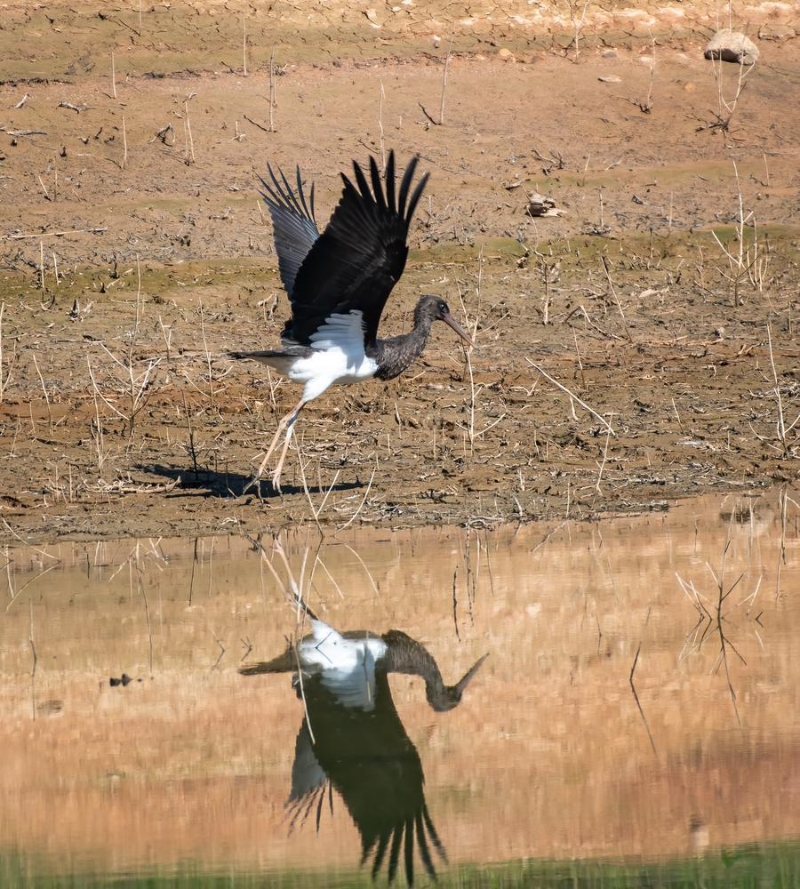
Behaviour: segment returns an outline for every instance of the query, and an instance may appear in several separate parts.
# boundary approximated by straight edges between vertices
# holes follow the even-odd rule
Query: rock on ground
[[[759,57],[759,49],[745,34],[728,29],[722,29],[716,33],[706,47],[704,53],[705,59],[717,59],[747,65],[754,65]]]

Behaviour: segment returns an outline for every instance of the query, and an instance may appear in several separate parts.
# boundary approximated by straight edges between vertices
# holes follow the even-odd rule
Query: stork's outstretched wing
[[[312,241],[313,207],[310,212],[301,194],[293,196],[284,178],[284,189],[273,176],[277,192],[272,188],[268,203],[276,224],[276,242],[282,278],[290,296],[293,315],[284,332],[284,337],[300,344],[310,344],[312,336],[331,314],[361,311],[366,344],[375,341],[382,311],[394,285],[403,273],[408,252],[407,238],[410,222],[428,178],[426,173],[411,189],[418,158],[412,158],[396,191],[394,152],[389,152],[383,181],[374,158],[369,159],[369,180],[357,162],[353,164],[355,184],[343,174],[344,191],[325,231]],[[295,262],[304,249],[308,251],[297,270]]]
[[[275,247],[278,258],[280,275],[283,285],[291,300],[294,289],[297,273],[319,235],[314,212],[314,185],[311,186],[308,202],[305,197],[304,186],[299,167],[296,171],[296,191],[292,189],[285,175],[279,170],[280,180],[268,164],[268,171],[271,183],[259,177],[263,187],[262,196],[269,210],[273,225]]]

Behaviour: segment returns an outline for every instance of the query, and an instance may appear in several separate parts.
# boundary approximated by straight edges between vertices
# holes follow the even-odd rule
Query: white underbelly
[[[353,639],[344,637],[324,622],[312,619],[312,636],[302,639],[297,648],[300,665],[309,672],[320,675],[323,685],[336,696],[339,703],[346,707],[371,712],[375,705],[375,678],[376,662],[386,655],[387,645],[382,638],[375,636]]]
[[[308,401],[318,396],[332,385],[353,384],[373,377],[377,370],[377,362],[365,354],[363,317],[361,310],[353,310],[344,314],[334,313],[311,335],[310,341],[313,352],[305,358],[294,361],[287,375],[294,381],[305,384],[304,401]]]
[[[317,397],[332,385],[352,384],[372,378],[377,370],[377,363],[362,352],[359,356],[348,353],[338,347],[321,351],[315,351],[306,358],[294,361],[288,373],[289,378],[295,382],[305,383],[304,400],[310,400]]]

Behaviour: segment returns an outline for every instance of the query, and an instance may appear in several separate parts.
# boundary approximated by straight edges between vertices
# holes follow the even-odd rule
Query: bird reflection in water
[[[362,838],[362,866],[373,854],[372,877],[376,878],[388,856],[387,875],[390,883],[395,879],[401,858],[408,885],[414,885],[415,843],[423,866],[430,878],[435,878],[434,852],[446,863],[446,852],[434,826],[424,797],[424,776],[419,754],[404,728],[392,698],[388,677],[391,672],[414,675],[424,679],[428,704],[439,713],[456,707],[487,655],[480,658],[456,685],[446,686],[433,656],[418,642],[397,629],[378,636],[364,631],[338,633],[300,603],[310,620],[312,632],[275,659],[241,668],[242,675],[291,672],[298,697],[304,701],[305,715],[296,740],[291,792],[287,805],[292,811],[292,825],[306,819],[315,807],[318,830],[326,793],[332,809],[332,788],[340,794]]]

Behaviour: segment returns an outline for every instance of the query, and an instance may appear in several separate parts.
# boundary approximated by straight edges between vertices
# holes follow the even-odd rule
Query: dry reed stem
[[[649,114],[652,110],[652,94],[655,76],[656,64],[656,47],[655,38],[651,35],[652,61],[650,68],[650,75],[647,95],[645,101],[639,106],[644,113]]]
[[[167,361],[169,362],[171,358],[171,337],[172,337],[174,321],[167,325],[164,324],[160,314],[158,317],[160,331],[165,344]]]
[[[31,651],[32,661],[30,677],[31,689],[31,699],[32,719],[36,720],[36,701],[35,682],[38,660],[34,637],[33,606],[33,600],[29,599],[29,606],[30,619],[29,628],[29,644]]]
[[[775,597],[776,601],[780,596],[780,590],[782,569],[786,562],[787,521],[788,515],[788,504],[790,500],[793,506],[798,507],[798,503],[789,497],[786,486],[784,484],[779,496],[781,519],[780,549],[776,574]]]
[[[273,44],[270,55],[269,70],[269,132],[275,132],[274,111],[276,107],[276,94],[275,71],[274,65],[275,45]]]
[[[319,548],[316,553],[308,583],[308,587],[311,588],[316,571],[318,566],[322,568],[335,590],[341,600],[345,600],[345,595],[341,588],[328,568],[324,561],[319,554]]]
[[[641,650],[642,644],[640,639],[635,655],[629,676],[629,682],[634,698],[636,704],[646,731],[653,753],[656,754],[656,748],[652,734],[637,692],[634,682],[634,676]],[[643,629],[648,623],[651,611],[651,606],[646,615]]]
[[[467,431],[470,444],[470,456],[474,456],[474,445],[475,439],[491,429],[505,417],[505,413],[476,435],[474,427],[475,423],[476,403],[477,397],[482,389],[482,385],[476,388],[471,358],[473,347],[468,345],[465,350],[467,369],[470,385],[469,425]],[[465,321],[465,325],[474,342],[477,336],[482,293],[483,247],[481,247],[478,256],[478,269],[476,285],[476,313],[473,321],[471,322],[459,286],[458,295]]]
[[[153,678],[154,656],[154,646],[152,624],[148,599],[143,581],[143,577],[144,573],[141,566],[139,558],[139,544],[137,543],[135,552],[137,561],[133,562],[129,559],[129,563],[136,572],[137,582],[137,591],[143,600],[144,606],[148,638],[149,664],[149,669],[150,677]]]
[[[42,556],[48,559],[54,559],[53,563],[44,568],[34,576],[30,578],[19,588],[14,588],[11,574],[10,563],[7,564],[7,571],[9,590],[11,597],[5,610],[7,612],[19,599],[21,594],[26,588],[57,567],[61,564],[61,559],[51,555],[45,550],[34,546],[35,551]],[[6,531],[11,535],[21,544],[26,547],[31,546],[30,542],[17,533],[5,519],[2,519],[2,523]]]
[[[532,361],[526,355],[526,361],[551,383],[561,390],[599,421],[600,421],[610,435],[616,435],[608,422],[599,414],[570,390],[548,374],[537,364]]]
[[[242,20],[243,35],[242,42],[243,70],[243,76],[248,77],[247,56],[247,19],[246,15],[243,15]]]
[[[729,130],[730,124],[736,111],[740,97],[746,84],[746,79],[755,68],[755,64],[747,66],[740,62],[738,69],[736,87],[732,100],[728,101],[723,94],[723,61],[720,57],[716,62],[712,59],[712,68],[717,86],[718,108],[717,119],[710,128],[718,128],[725,132]]]
[[[14,365],[16,357],[16,339],[14,343],[14,349],[10,358],[6,363],[4,371],[4,348],[3,325],[3,319],[5,308],[5,301],[0,304],[0,404],[4,399],[5,393],[9,385],[12,378]]]
[[[736,229],[736,236],[738,243],[738,250],[732,252],[724,245],[712,228],[712,236],[728,260],[731,274],[727,275],[723,272],[724,277],[733,284],[733,305],[735,309],[739,304],[739,287],[745,276],[749,274],[752,264],[759,261],[758,252],[756,243],[752,261],[750,257],[749,250],[745,248],[745,237],[744,233],[746,224],[754,216],[753,211],[749,211],[747,215],[744,214],[743,197],[740,179],[736,160],[732,161],[737,189],[738,215]]]
[[[453,571],[452,594],[452,603],[453,623],[456,639],[459,643],[461,640],[458,622],[458,606],[457,585],[458,567],[457,564]]]
[[[737,703],[737,696],[731,680],[728,656],[728,647],[736,654],[742,662],[746,664],[743,657],[739,653],[724,633],[723,622],[724,617],[722,612],[724,603],[742,579],[744,574],[740,574],[736,581],[725,592],[724,583],[725,560],[730,544],[729,537],[724,548],[719,578],[710,563],[706,564],[716,582],[718,594],[715,611],[715,630],[720,646],[716,670],[720,663],[724,666],[725,676],[732,704],[738,725],[741,729],[741,721]]]
[[[687,582],[676,572],[676,577],[681,588],[690,600],[698,612],[698,621],[688,635],[678,660],[683,660],[686,655],[701,648],[706,639],[713,634],[719,642],[719,650],[712,672],[717,672],[720,666],[724,666],[726,684],[738,726],[741,728],[741,721],[737,703],[737,696],[731,679],[728,652],[729,648],[745,666],[745,660],[725,633],[724,626],[727,616],[723,613],[725,602],[738,585],[744,576],[744,571],[726,590],[724,580],[727,554],[731,544],[730,527],[723,551],[719,575],[707,561],[706,565],[712,576],[717,590],[716,601],[710,604],[711,608],[707,607],[702,596],[691,581]],[[735,520],[732,513],[731,521]]]
[[[128,408],[126,412],[119,408],[100,390],[88,354],[87,361],[93,390],[113,413],[126,423],[128,435],[128,446],[130,446],[133,436],[136,418],[147,402],[147,394],[153,373],[162,360],[161,358],[149,359],[144,370],[138,376],[134,369],[135,360],[134,353],[138,340],[138,334],[141,323],[142,304],[140,259],[137,254],[137,270],[138,282],[134,326],[130,334],[127,355],[123,358],[118,357],[101,341],[99,346],[119,369],[122,377],[115,380],[118,393],[125,396],[128,402]]]
[[[768,350],[771,371],[778,415],[776,424],[778,439],[783,449],[783,457],[789,456],[790,450],[788,439],[789,434],[794,430],[800,420],[800,413],[788,427],[786,426],[783,402],[780,389],[780,385],[774,360],[773,349],[770,324],[767,324]]]
[[[577,330],[573,327],[573,335],[577,360],[578,364],[578,368],[581,380],[581,385],[585,390],[587,387],[584,368],[577,338]]]
[[[325,494],[319,507],[315,509],[306,478],[303,456],[298,438],[295,435],[294,440],[296,449],[303,487],[307,499],[316,525],[321,534],[324,534],[319,518],[336,483],[341,470],[337,470],[332,481]]]
[[[376,597],[380,597],[380,592],[376,583],[372,575],[363,559],[357,551],[347,543],[341,544],[350,552],[361,565],[366,575],[369,580]]]
[[[47,201],[51,201],[52,200],[49,194],[40,174],[37,174],[37,178],[39,182],[43,192],[44,196]]]
[[[442,84],[442,89],[439,116],[439,124],[443,126],[445,119],[444,110],[445,112],[446,91],[450,59],[451,59],[454,34],[454,27],[451,31],[450,39],[444,65]]]
[[[262,544],[246,533],[245,538],[261,553],[263,563],[267,566],[276,582],[295,611],[296,616],[295,639],[295,647],[300,629],[307,613],[308,607],[302,595],[302,588],[295,580],[281,543],[277,536],[273,541],[273,549],[281,559],[284,565],[293,595],[290,596],[286,585],[278,573]],[[296,663],[296,670],[305,717],[312,743],[316,743],[308,709],[303,684],[303,671],[298,659]],[[302,583],[308,551],[306,549],[301,570],[300,584]]]
[[[184,127],[186,143],[186,152],[184,162],[188,165],[196,163],[194,148],[193,139],[189,114],[189,102],[196,94],[192,92],[187,97],[184,103],[185,116],[184,117]]]
[[[610,291],[613,297],[622,321],[627,340],[632,343],[632,340],[623,309],[610,273],[609,265],[607,257],[601,253],[601,262],[608,281]]]
[[[607,433],[602,455],[602,461],[599,465],[598,477],[595,486],[598,494],[602,495],[601,486],[601,481],[605,465],[606,465],[609,441],[611,430],[609,426]]]
[[[337,529],[337,533],[343,531],[353,523],[363,508],[370,492],[377,469],[377,462],[373,470],[365,492],[357,509],[346,523]]]
[[[380,80],[379,114],[379,136],[381,156],[381,162],[382,168],[385,172],[386,162],[385,139],[383,120],[383,115],[385,99],[385,92],[383,82]]]
[[[99,226],[97,227],[55,231],[51,232],[38,232],[16,233],[0,236],[0,241],[8,240],[13,241],[38,238],[53,237],[63,237],[69,235],[88,233],[95,234],[102,234],[106,232],[108,228]]]
[[[45,401],[48,415],[49,427],[51,430],[53,427],[53,420],[50,402],[45,383],[39,367],[35,352],[32,352],[31,354],[36,372],[39,378]]]
[[[573,42],[575,49],[575,61],[578,62],[579,58],[579,42],[590,0],[585,0],[580,18],[576,15],[577,4],[576,0],[567,0],[574,33]]]
[[[98,471],[102,473],[107,457],[104,444],[104,436],[101,417],[99,407],[98,397],[102,398],[96,382],[91,364],[90,356],[87,354],[87,363],[92,387],[95,410],[95,423],[93,431],[90,427],[95,445]]]
[[[199,309],[201,329],[201,334],[208,375],[208,380],[209,386],[208,395],[212,409],[216,409],[215,392],[213,380],[213,370],[211,354],[207,344],[204,309],[202,299],[199,299]]]

